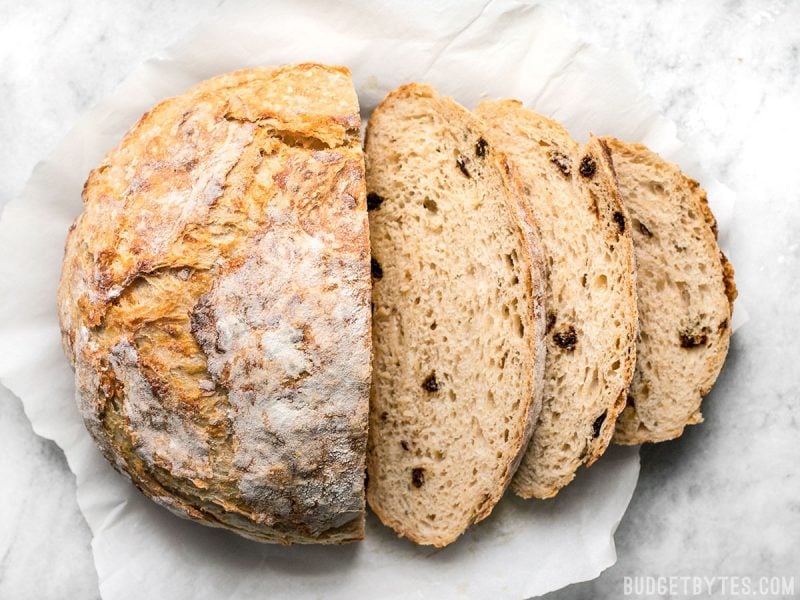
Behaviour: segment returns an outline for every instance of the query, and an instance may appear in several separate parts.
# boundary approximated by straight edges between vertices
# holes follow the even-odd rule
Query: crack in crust
[[[88,177],[83,193],[85,209],[69,232],[58,301],[64,348],[76,371],[77,399],[88,429],[110,462],[148,496],[175,513],[258,540],[284,543],[345,542],[363,538],[365,447],[370,356],[368,247],[363,157],[360,146],[358,103],[347,69],[307,64],[234,72],[202,83],[183,95],[165,101],[146,113]]]

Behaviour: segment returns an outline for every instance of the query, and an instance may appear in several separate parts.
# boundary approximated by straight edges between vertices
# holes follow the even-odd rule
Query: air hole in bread
[[[620,234],[624,233],[626,224],[625,223],[625,219],[623,213],[619,211],[615,211],[613,214],[613,218],[617,225],[619,230]]]
[[[548,311],[546,317],[546,324],[545,335],[549,334],[556,322],[556,316],[555,312]]]
[[[595,438],[599,437],[604,423],[607,416],[607,411],[605,411],[597,417],[593,424],[592,429],[593,437]]]
[[[370,264],[371,268],[371,274],[373,278],[379,280],[383,278],[383,270],[379,262],[372,256]]]
[[[586,387],[587,393],[591,394],[595,393],[599,386],[599,377],[598,370],[596,367],[591,369],[591,376]]]
[[[524,335],[524,331],[525,329],[520,317],[518,314],[515,314],[513,319],[514,323],[514,329],[519,337],[522,338]]]
[[[635,227],[637,227],[641,234],[648,238],[652,237],[653,235],[651,231],[642,221],[634,220]]]

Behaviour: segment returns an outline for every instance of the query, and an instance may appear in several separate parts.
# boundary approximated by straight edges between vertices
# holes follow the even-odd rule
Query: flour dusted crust
[[[281,68],[240,71],[209,80],[149,110],[90,175],[83,191],[85,210],[70,230],[58,300],[65,351],[75,366],[78,403],[88,428],[108,459],[148,496],[178,514],[258,540],[283,543],[346,542],[364,537],[364,468],[370,371],[369,245],[358,102],[347,69],[306,64]]]

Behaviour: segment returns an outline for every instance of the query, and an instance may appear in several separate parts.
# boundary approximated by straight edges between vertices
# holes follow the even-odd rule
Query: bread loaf
[[[512,483],[512,489],[522,497],[548,498],[572,481],[580,464],[591,465],[605,450],[611,440],[617,416],[624,406],[626,392],[633,374],[637,320],[633,250],[628,217],[620,201],[618,189],[607,151],[594,136],[584,147],[577,143],[561,125],[528,109],[516,101],[481,102],[476,112],[488,126],[489,139],[508,154],[519,168],[526,198],[540,227],[548,268],[547,291],[547,346],[543,406],[531,441]]]
[[[359,108],[349,72],[343,68],[305,64],[236,72],[210,80],[149,110],[91,173],[83,191],[84,211],[70,230],[58,300],[65,349],[75,368],[78,402],[87,427],[108,459],[146,495],[178,514],[264,542],[346,542],[362,538],[364,526],[364,477],[370,371],[369,256],[363,156],[359,136]]]
[[[443,546],[455,540],[469,525],[488,516],[513,475],[539,409],[544,355],[544,273],[538,234],[522,201],[517,175],[502,153],[489,143],[479,121],[468,111],[424,85],[410,84],[391,92],[370,117],[366,139],[368,196],[372,253],[374,354],[368,453],[368,503],[381,520],[400,534],[420,544]]]
[[[645,147],[609,138],[604,140],[610,149],[624,202],[631,216],[637,265],[640,330],[637,347],[637,365],[626,406],[617,423],[614,442],[624,444],[665,441],[680,436],[685,427],[703,421],[700,409],[702,398],[709,393],[724,363],[731,335],[730,322],[736,291],[732,268],[716,242],[716,222],[708,206],[706,195],[697,182],[683,175],[679,169]]]

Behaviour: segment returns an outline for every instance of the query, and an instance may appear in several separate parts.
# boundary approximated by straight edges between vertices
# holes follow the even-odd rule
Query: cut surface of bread
[[[606,449],[612,437],[617,416],[623,408],[634,367],[637,318],[633,251],[629,220],[622,205],[606,148],[594,137],[584,146],[577,143],[561,125],[528,109],[516,101],[481,102],[476,112],[485,122],[491,142],[501,148],[518,167],[525,195],[540,229],[547,265],[547,350],[543,404],[530,444],[512,482],[512,489],[522,497],[549,498],[572,480],[580,464],[592,464]]]
[[[631,217],[637,263],[640,329],[636,370],[625,408],[617,423],[614,442],[624,444],[665,441],[680,436],[685,426],[702,422],[700,408],[702,398],[709,393],[724,363],[730,340],[730,321],[736,292],[732,268],[716,242],[716,222],[708,206],[706,195],[697,182],[644,146],[609,138],[604,140],[610,149],[624,202]]]
[[[373,374],[368,451],[368,503],[381,520],[400,534],[420,544],[445,545],[455,540],[469,525],[486,517],[500,498],[517,465],[538,410],[544,354],[543,261],[535,227],[523,204],[513,168],[487,140],[478,120],[464,108],[425,85],[411,84],[391,92],[371,116],[366,135],[368,200],[372,254],[373,300]]]
[[[364,481],[370,372],[369,253],[364,166],[357,99],[349,71],[339,67],[305,64],[234,72],[207,81],[150,109],[91,173],[84,189],[84,210],[69,233],[58,300],[64,347],[75,368],[78,403],[87,427],[109,461],[149,497],[175,513],[261,541],[285,543],[333,543],[362,539],[365,513]]]

